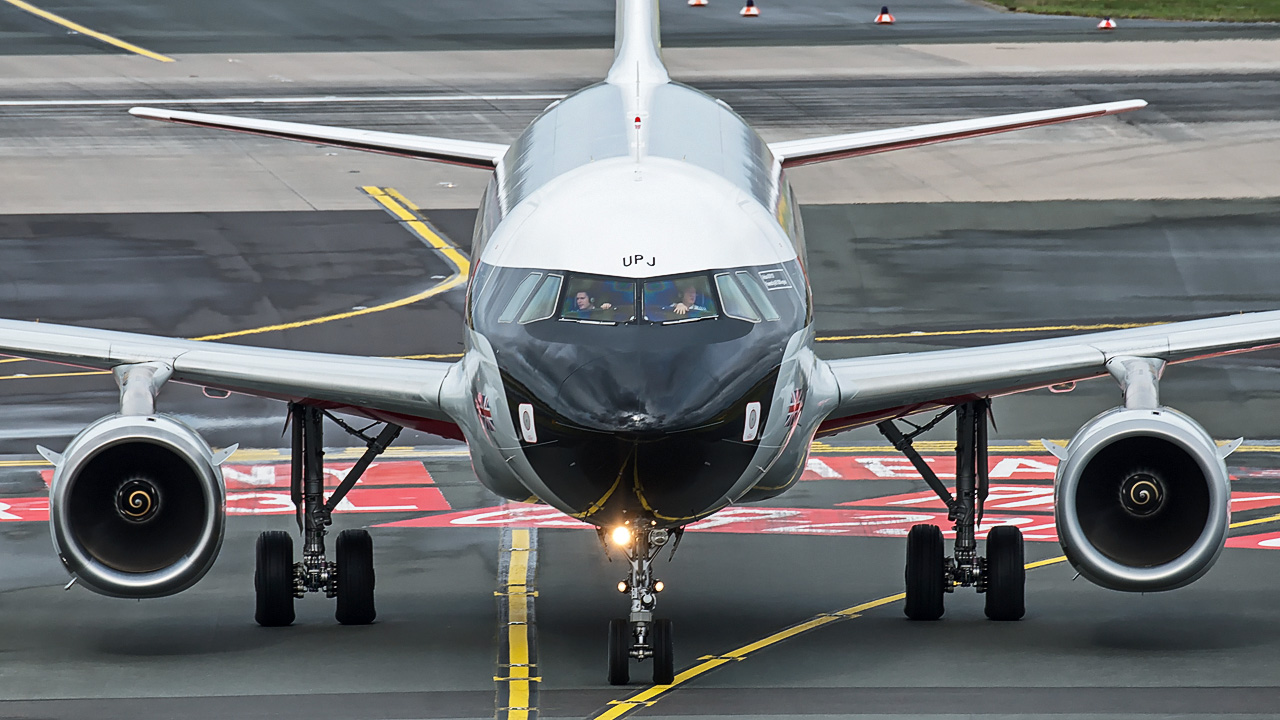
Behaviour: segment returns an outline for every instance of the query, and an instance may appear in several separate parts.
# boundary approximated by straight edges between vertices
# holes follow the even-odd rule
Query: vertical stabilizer
[[[662,60],[661,53],[658,0],[616,0],[615,59],[605,80],[611,83],[662,84],[670,80]]]

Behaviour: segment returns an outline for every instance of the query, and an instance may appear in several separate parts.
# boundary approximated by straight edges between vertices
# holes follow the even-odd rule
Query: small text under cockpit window
[[[644,320],[665,324],[712,318],[719,314],[715,298],[711,291],[709,279],[705,274],[644,282]]]
[[[630,280],[572,277],[569,282],[561,310],[560,318],[579,322],[612,324],[633,322],[635,318],[635,303],[636,283]]]

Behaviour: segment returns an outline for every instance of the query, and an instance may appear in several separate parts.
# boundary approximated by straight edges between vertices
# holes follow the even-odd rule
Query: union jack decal
[[[482,393],[477,393],[475,399],[475,407],[479,418],[486,431],[493,432],[495,428],[489,402],[486,396]]]
[[[793,391],[785,420],[786,427],[794,426],[798,421],[803,407],[804,395],[803,389],[798,388]]]

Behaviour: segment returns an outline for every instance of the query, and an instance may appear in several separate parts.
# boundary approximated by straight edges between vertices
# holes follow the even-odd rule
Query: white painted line
[[[522,94],[476,95],[464,94],[436,95],[321,96],[192,98],[150,98],[51,100],[0,100],[0,107],[113,106],[128,106],[242,104],[294,104],[420,102],[507,101],[543,101],[563,99],[565,94]]]

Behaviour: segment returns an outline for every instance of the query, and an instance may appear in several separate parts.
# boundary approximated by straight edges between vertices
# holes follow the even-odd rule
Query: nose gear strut
[[[684,529],[671,530],[652,528],[652,523],[638,522],[628,527],[633,538],[622,548],[629,565],[628,576],[617,585],[620,591],[630,596],[630,612],[628,618],[611,620],[609,630],[608,682],[614,686],[629,683],[629,660],[653,660],[653,684],[658,685],[672,684],[674,678],[674,663],[672,625],[669,619],[654,619],[657,596],[663,589],[663,583],[654,577],[652,569],[653,562],[660,550],[674,538],[673,554]],[[601,540],[605,539],[604,530],[600,529]]]
[[[980,399],[955,406],[905,435],[890,419],[876,426],[894,446],[905,455],[946,506],[955,532],[954,555],[945,558],[942,531],[935,525],[923,524],[914,526],[908,534],[907,549],[905,614],[913,620],[937,620],[944,614],[944,593],[954,592],[955,587],[974,587],[977,592],[986,594],[985,614],[992,620],[1019,620],[1025,613],[1024,592],[1025,576],[1022,532],[1013,526],[997,526],[988,533],[986,557],[979,557],[976,538],[989,488],[987,452],[987,416],[990,410],[990,399]],[[956,414],[957,430],[955,495],[946,487],[912,445],[915,438],[935,426],[952,412]]]

